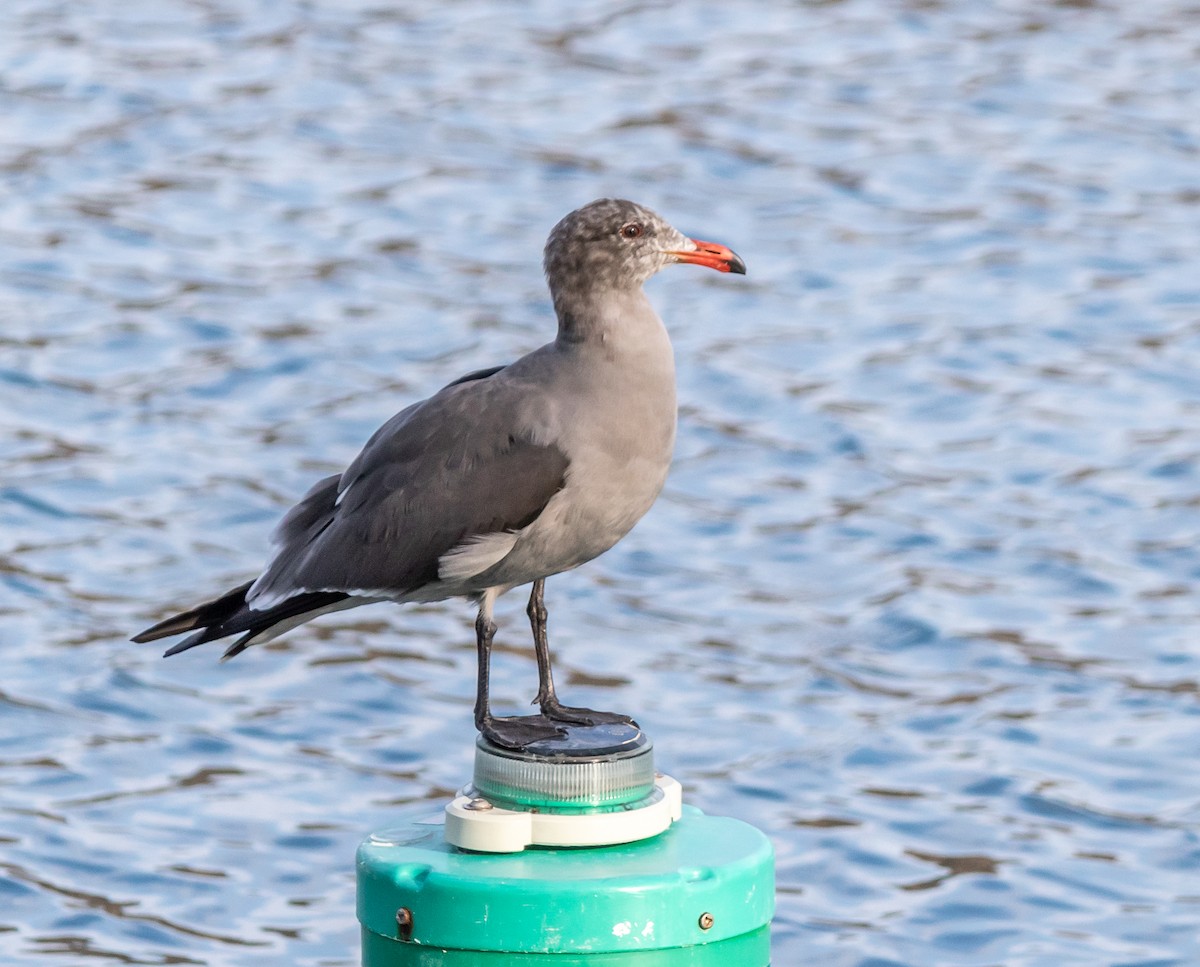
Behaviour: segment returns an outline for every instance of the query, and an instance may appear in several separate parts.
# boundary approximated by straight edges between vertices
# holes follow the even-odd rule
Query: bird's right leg
[[[625,724],[637,726],[633,719],[623,714],[578,707],[564,706],[557,697],[552,672],[547,628],[548,614],[544,601],[544,579],[538,579],[533,584],[527,610],[533,636],[539,675],[539,690],[533,703],[538,705],[545,717],[551,721],[588,726],[603,724]]]
[[[497,717],[492,715],[489,701],[490,657],[493,640],[497,627],[492,614],[495,592],[490,590],[481,594],[479,612],[475,623],[477,640],[477,686],[475,708],[475,724],[478,731],[493,745],[520,751],[532,743],[564,734],[564,730],[541,716],[511,717]]]

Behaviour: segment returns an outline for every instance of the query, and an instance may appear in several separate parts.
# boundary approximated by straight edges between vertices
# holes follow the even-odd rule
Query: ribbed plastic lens
[[[591,757],[542,756],[499,749],[481,742],[476,749],[473,786],[479,796],[506,808],[572,811],[604,810],[621,807],[642,800],[653,792],[655,774],[651,744],[647,740],[645,745],[627,752]]]

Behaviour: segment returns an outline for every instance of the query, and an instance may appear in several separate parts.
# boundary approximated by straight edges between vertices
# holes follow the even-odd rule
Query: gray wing
[[[520,387],[484,376],[453,383],[427,400],[407,408],[381,427],[343,474],[324,478],[286,515],[275,532],[276,554],[247,597],[254,608],[266,607],[304,591],[407,592],[438,579],[438,559],[468,537],[519,529],[530,523],[563,486],[569,460],[559,447],[535,442],[529,429],[517,418]]]

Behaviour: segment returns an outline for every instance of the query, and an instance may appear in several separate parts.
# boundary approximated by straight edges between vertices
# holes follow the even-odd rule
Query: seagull
[[[519,750],[566,733],[570,727],[632,722],[629,716],[560,704],[552,676],[544,594],[545,578],[583,565],[615,545],[651,507],[667,477],[675,439],[677,411],[673,352],[667,330],[643,292],[643,282],[671,263],[692,263],[728,273],[745,274],[745,264],[729,247],[686,237],[651,210],[628,200],[600,199],[568,214],[551,230],[543,263],[558,323],[556,339],[511,363],[471,372],[397,414],[379,428],[344,472],[323,478],[284,516],[272,535],[273,554],[257,579],[152,626],[131,639],[137,643],[193,632],[164,653],[168,657],[213,640],[240,635],[224,652],[223,661],[326,613],[378,602],[430,602],[463,596],[476,602],[477,684],[474,718],[477,731],[496,747]],[[499,594],[532,583],[528,606],[538,670],[537,715],[495,717],[489,703],[490,653],[497,628],[492,611]]]

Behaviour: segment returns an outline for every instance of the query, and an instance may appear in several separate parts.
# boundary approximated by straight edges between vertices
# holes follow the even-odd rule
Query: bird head
[[[725,246],[686,237],[654,212],[633,202],[619,199],[600,199],[566,215],[554,228],[546,245],[544,263],[546,275],[553,292],[568,287],[580,289],[614,288],[619,289],[640,285],[665,266],[675,263],[694,263],[725,272],[745,274],[745,265],[738,256]]]

